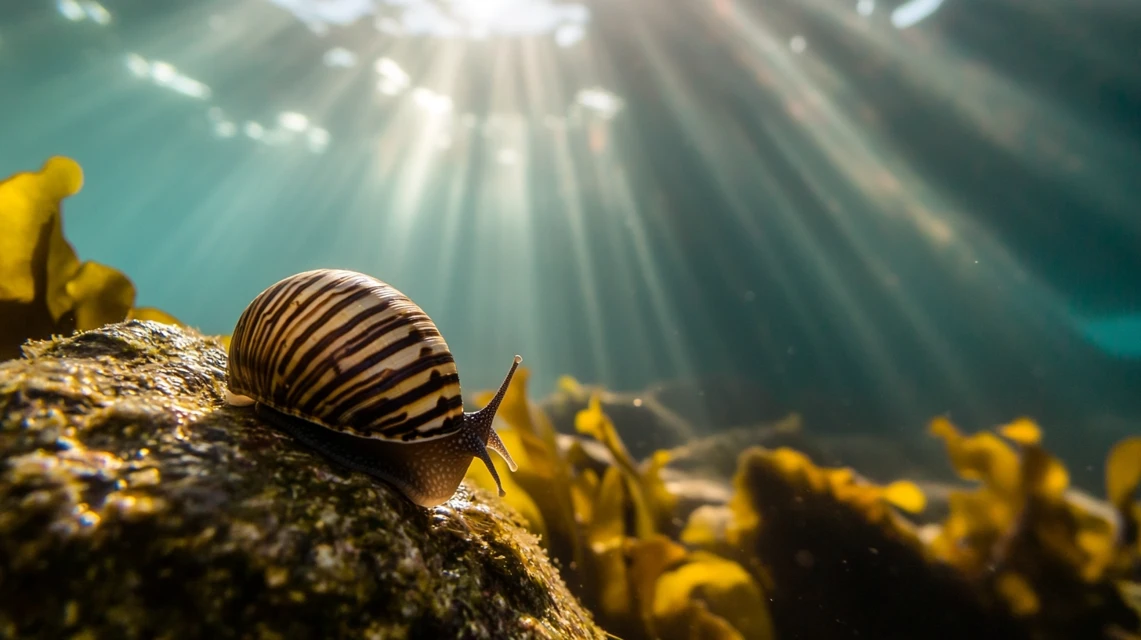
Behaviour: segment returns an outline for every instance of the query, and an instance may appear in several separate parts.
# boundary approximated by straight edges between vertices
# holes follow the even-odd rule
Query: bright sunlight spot
[[[220,154],[177,181],[208,192],[178,223],[179,232],[209,237],[198,250],[230,273],[254,269],[262,281],[284,266],[249,262],[249,246],[263,240],[276,252],[379,274],[399,283],[440,322],[473,389],[497,383],[504,353],[523,353],[535,372],[565,372],[557,363],[572,359],[583,379],[609,381],[665,372],[682,378],[716,362],[748,361],[748,366],[779,373],[798,369],[812,352],[826,362],[859,353],[861,378],[903,407],[922,393],[899,337],[904,332],[955,397],[973,398],[984,392],[945,324],[955,305],[940,298],[952,279],[979,300],[1011,300],[1016,309],[994,322],[1014,334],[1070,315],[1054,284],[1026,263],[1016,236],[995,230],[1015,218],[1028,235],[1066,242],[1032,191],[992,186],[986,197],[1001,201],[1002,216],[980,214],[989,202],[968,196],[999,172],[1034,178],[1092,211],[1132,212],[1137,198],[1127,185],[1137,156],[1120,135],[1048,94],[1054,88],[1023,81],[1005,64],[986,62],[956,33],[994,15],[960,0],[770,0],[712,0],[659,6],[648,0],[204,0],[162,17],[139,0],[47,0],[41,7],[55,27],[83,41],[84,59],[37,90],[65,113],[97,112],[120,137],[142,126],[160,127],[171,139],[137,160],[166,168],[187,154]],[[1136,317],[1104,312],[1065,325],[1088,344],[1133,353]],[[139,106],[123,107],[89,78],[101,63]],[[156,274],[181,270],[185,261],[171,247],[155,248]],[[166,186],[139,195],[133,219],[151,219]],[[727,330],[715,304],[740,304],[741,324]],[[1046,24],[1055,10],[1028,2],[1022,10]],[[988,151],[1008,166],[985,165],[973,148]],[[704,272],[678,261],[682,255],[701,255]],[[5,26],[2,54],[7,65],[13,33]],[[181,304],[215,304],[210,291]],[[12,134],[34,141],[42,130]],[[747,333],[753,352],[735,341]],[[913,113],[925,104],[939,115]]]

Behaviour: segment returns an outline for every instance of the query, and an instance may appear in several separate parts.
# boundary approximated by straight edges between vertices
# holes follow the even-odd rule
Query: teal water
[[[1141,415],[1141,328],[1141,117],[1140,16],[1133,3],[731,0],[615,3],[242,0],[234,2],[26,0],[0,14],[0,174],[33,169],[54,153],[73,157],[85,168],[85,188],[65,204],[65,231],[81,257],[113,265],[135,280],[140,305],[157,306],[210,333],[228,333],[248,300],[277,279],[319,265],[358,269],[388,281],[412,297],[434,318],[455,353],[466,389],[494,387],[517,352],[533,372],[532,390],[544,394],[561,374],[626,390],[666,380],[726,376],[756,380],[772,392],[759,402],[844,417],[833,428],[913,429],[934,414],[949,413],[976,429],[1028,413],[1074,447],[1107,415],[1119,425]]]

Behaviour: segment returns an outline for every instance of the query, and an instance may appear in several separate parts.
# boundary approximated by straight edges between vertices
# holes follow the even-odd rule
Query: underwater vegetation
[[[1069,493],[1066,468],[1042,447],[1040,429],[1029,419],[967,436],[942,417],[931,422],[930,433],[944,440],[951,463],[962,479],[978,484],[951,492],[948,517],[936,524],[918,525],[910,517],[927,507],[923,491],[905,479],[882,486],[866,480],[850,468],[822,468],[795,449],[751,447],[740,454],[729,503],[684,509],[659,478],[672,453],[664,449],[640,462],[632,460],[595,394],[588,391],[587,407],[578,412],[574,426],[582,437],[562,445],[547,415],[526,396],[527,369],[520,368],[500,409],[500,436],[513,451],[520,469],[509,476],[505,500],[519,511],[563,569],[569,587],[587,604],[603,627],[624,638],[965,638],[1137,638],[1141,628],[1141,504],[1135,495],[1141,480],[1141,438],[1124,439],[1109,453],[1105,505]],[[467,475],[479,486],[494,488],[486,470],[472,467]],[[583,444],[592,440],[604,445],[608,456],[589,454]],[[578,383],[565,378],[563,385],[573,390]]]
[[[176,319],[159,309],[134,307],[136,289],[128,277],[114,268],[92,261],[81,261],[63,233],[60,204],[63,199],[77,193],[83,185],[83,172],[74,160],[64,157],[51,157],[36,171],[19,173],[0,182],[0,280],[0,359],[17,358],[21,343],[28,339],[43,339],[55,334],[66,334],[128,319],[146,319],[178,324]]]
[[[464,482],[510,507],[556,565],[568,588],[605,630],[625,640],[848,638],[988,638],[1141,640],[1141,437],[1124,438],[1108,452],[1102,500],[1072,490],[1066,465],[1047,448],[1039,426],[1029,418],[970,434],[941,416],[929,422],[929,435],[942,441],[949,463],[962,482],[950,492],[945,516],[922,519],[929,497],[906,477],[887,484],[873,483],[851,468],[822,466],[805,453],[789,446],[751,446],[738,452],[729,500],[699,504],[672,491],[661,474],[679,449],[665,448],[635,458],[620,437],[624,430],[593,390],[565,377],[560,392],[579,402],[571,433],[559,432],[548,413],[528,395],[529,370],[518,368],[496,416],[496,431],[519,467],[511,474],[502,460],[494,460],[506,495],[496,499],[496,481],[482,464],[469,466]],[[0,239],[0,357],[16,357],[23,341],[140,317],[177,323],[161,311],[133,308],[134,290],[126,276],[106,266],[80,262],[63,237],[59,201],[77,191],[82,181],[78,164],[54,157],[37,172],[19,174],[0,184],[0,223],[16,232]],[[781,422],[781,430],[802,430],[795,414]],[[475,393],[475,404],[486,405],[493,392]]]

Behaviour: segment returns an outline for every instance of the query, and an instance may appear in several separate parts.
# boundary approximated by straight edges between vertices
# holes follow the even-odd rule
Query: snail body
[[[452,497],[474,457],[481,458],[496,482],[501,496],[505,493],[487,449],[495,450],[514,472],[516,465],[491,424],[521,358],[517,355],[495,397],[481,411],[464,412],[458,370],[444,338],[424,311],[396,288],[371,276],[347,270],[321,269],[292,275],[266,288],[243,311],[231,337],[227,375],[227,402],[236,406],[254,405],[256,412],[306,445],[349,468],[377,477],[396,487],[411,501],[426,508],[440,504]]]

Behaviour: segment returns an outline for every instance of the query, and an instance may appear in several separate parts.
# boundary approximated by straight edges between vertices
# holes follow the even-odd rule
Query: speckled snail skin
[[[514,472],[517,467],[491,424],[521,358],[518,354],[495,397],[479,412],[464,413],[457,367],[447,345],[433,322],[419,306],[393,287],[370,276],[347,270],[320,269],[289,276],[265,289],[244,310],[231,337],[227,375],[227,402],[237,406],[255,405],[256,412],[309,447],[350,468],[386,480],[419,506],[433,507],[452,497],[475,456],[482,460],[505,495],[487,449],[495,450]]]

